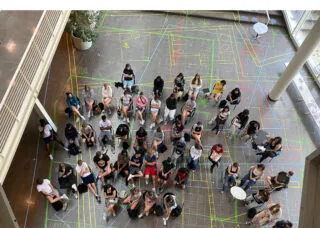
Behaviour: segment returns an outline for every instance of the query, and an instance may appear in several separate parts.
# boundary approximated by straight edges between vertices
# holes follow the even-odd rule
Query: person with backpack
[[[203,149],[202,147],[199,143],[195,143],[195,145],[194,145],[190,148],[190,152],[189,157],[188,156],[186,163],[187,161],[188,168],[194,172],[197,168]]]
[[[155,192],[153,191],[146,191],[145,196],[144,194],[144,198],[145,206],[143,211],[138,217],[138,218],[142,218],[144,215],[148,216],[151,208],[153,208],[155,205],[157,200],[157,196]]]
[[[171,159],[171,157],[168,157],[167,159],[162,162],[162,166],[158,174],[158,189],[157,191],[159,195],[163,190],[164,187],[168,182],[170,180],[174,170],[175,166]]]
[[[101,203],[101,197],[98,195],[97,190],[95,183],[95,180],[93,174],[90,169],[86,162],[83,162],[81,159],[77,161],[76,171],[81,178],[83,182],[83,184],[87,186],[93,194],[95,197],[98,203]]]
[[[50,144],[54,141],[55,141],[60,145],[67,151],[69,151],[69,150],[64,144],[57,136],[56,132],[53,131],[53,129],[49,123],[44,119],[41,119],[39,120],[40,124],[39,129],[40,133],[45,144],[45,148],[49,156],[50,160],[53,160],[53,157],[51,153],[50,152]]]
[[[80,148],[80,146],[78,138],[78,132],[76,128],[70,123],[67,123],[65,129],[65,133],[66,141],[65,145],[69,150],[69,154],[73,155],[77,155],[77,154],[81,153]]]
[[[70,199],[64,194],[60,197],[59,193],[53,186],[50,181],[50,180],[39,177],[36,182],[37,182],[37,187],[36,185],[37,190],[45,196],[56,211],[58,211],[62,209],[65,211],[67,209],[68,205],[67,201]]]
[[[66,95],[67,96],[66,100],[67,106],[68,104],[69,113],[75,113],[77,115],[76,122],[79,122],[79,117],[84,120],[85,120],[85,117],[81,115],[79,111],[80,107],[80,102],[78,98],[73,94],[71,92],[67,92]]]
[[[189,169],[184,167],[180,167],[182,168],[179,168],[176,174],[176,176],[173,183],[175,185],[180,185],[183,190],[184,190],[187,184],[189,175]]]
[[[166,193],[163,198],[164,203],[165,215],[163,218],[163,223],[165,227],[167,224],[167,222],[173,210],[175,210],[178,206],[177,202],[176,201],[176,196],[174,194]]]
[[[129,204],[127,209],[129,217],[132,218],[137,218],[139,214],[140,202],[140,201],[142,194],[139,188],[134,187],[130,189],[130,195],[125,198],[122,203],[125,204]]]

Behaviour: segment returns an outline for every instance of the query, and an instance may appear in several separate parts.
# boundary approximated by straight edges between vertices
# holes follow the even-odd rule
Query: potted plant
[[[98,34],[95,30],[101,17],[102,13],[102,11],[73,11],[70,15],[69,19],[66,26],[66,31],[71,34],[75,47],[80,50],[85,50],[89,49],[92,45],[92,43],[96,41]]]

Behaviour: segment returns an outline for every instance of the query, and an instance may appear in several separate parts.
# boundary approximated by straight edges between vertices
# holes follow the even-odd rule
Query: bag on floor
[[[138,94],[139,92],[139,86],[137,85],[133,85],[131,88],[133,94]]]
[[[252,219],[257,213],[256,209],[254,208],[250,208],[247,213],[247,217],[250,219]]]
[[[93,145],[95,144],[91,141],[86,141],[86,144],[88,148],[91,147],[95,146]]]
[[[130,204],[127,209],[128,214],[131,219],[135,219],[138,218],[139,213],[139,209],[138,205],[135,209],[131,210],[130,208]]]
[[[71,143],[71,145],[70,143],[68,147],[69,151],[69,154],[72,155],[78,155],[80,152],[81,154],[80,149],[75,143]]]
[[[184,133],[184,138],[186,142],[190,142],[191,138],[190,134],[188,133]]]
[[[163,153],[167,151],[167,149],[168,149],[166,145],[162,142],[162,144],[161,142],[158,146],[158,149],[157,149],[159,153]]]
[[[60,211],[63,207],[63,203],[61,201],[57,201],[51,204],[55,211]]]
[[[80,194],[84,193],[88,191],[88,189],[87,185],[86,185],[82,183],[77,186],[79,194]]]
[[[186,101],[187,101],[189,97],[188,93],[187,93],[183,96],[183,100]]]
[[[155,215],[158,216],[159,216],[159,217],[164,215],[164,210],[162,206],[160,205],[155,205],[154,212],[155,210]]]
[[[178,205],[175,209],[172,210],[170,215],[174,217],[177,217],[181,215],[182,211],[182,207]]]
[[[221,100],[218,106],[219,109],[224,108],[227,104],[227,100]]]
[[[101,103],[97,104],[97,103],[95,100],[94,103],[92,107],[93,113],[94,115],[98,115],[101,114],[101,113],[103,109],[102,110],[99,104]]]

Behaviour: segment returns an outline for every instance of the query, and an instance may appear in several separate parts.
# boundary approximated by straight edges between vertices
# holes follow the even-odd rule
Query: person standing
[[[123,71],[122,78],[123,76],[123,89],[125,90],[129,89],[127,90],[131,91],[131,88],[134,84],[134,76],[133,69],[132,69],[130,64],[128,62],[125,66],[124,70]]]
[[[236,182],[236,180],[239,176],[240,172],[240,166],[238,162],[235,162],[231,164],[226,168],[223,180],[223,185],[221,193],[224,193],[226,186],[235,186]]]
[[[199,161],[200,158],[203,150],[202,146],[198,143],[195,143],[190,149],[190,154],[188,158],[187,157],[187,162],[188,168],[192,170],[194,172],[197,168]]]
[[[223,144],[216,144],[212,146],[211,151],[211,152],[208,158],[212,164],[210,168],[211,174],[213,171],[214,167],[219,165],[219,162],[223,154],[224,150],[223,146],[221,145]]]
[[[177,105],[177,100],[173,92],[166,100],[166,105],[164,113],[164,125],[167,125],[167,118],[169,115],[169,120],[171,123],[174,119],[176,111]]]
[[[220,128],[221,124],[223,127],[226,122],[230,114],[229,106],[225,106],[224,108],[220,109],[218,114],[215,120],[216,124],[215,122],[215,126],[211,131],[217,130],[216,131],[216,135],[218,135],[221,131],[222,129]]]

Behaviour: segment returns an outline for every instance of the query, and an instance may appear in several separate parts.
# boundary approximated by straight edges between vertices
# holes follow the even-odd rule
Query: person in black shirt
[[[179,73],[176,77],[174,81],[174,86],[173,93],[174,93],[177,100],[181,100],[180,99],[182,96],[184,91],[184,87],[185,83],[184,76],[182,73]]]
[[[74,143],[79,147],[78,133],[77,129],[70,123],[67,123],[65,129],[66,144],[65,147],[66,147],[70,146],[68,145]]]
[[[172,125],[171,136],[171,140],[174,142],[180,141],[183,142],[185,141],[184,136],[184,127],[181,121],[179,120],[178,120]]]
[[[294,172],[292,171],[287,172],[281,171],[276,176],[270,177],[272,176],[267,176],[266,179],[267,187],[269,187],[272,191],[276,189],[279,190],[280,190],[287,187],[290,181],[290,179],[294,174]]]
[[[201,144],[201,137],[204,127],[201,121],[198,121],[197,123],[192,126],[191,132],[192,136],[195,140],[197,143]]]
[[[241,97],[241,93],[239,88],[236,88],[234,89],[230,92],[229,93],[226,99],[231,105],[235,105],[240,103]]]
[[[138,151],[138,147],[140,148],[142,147],[146,152],[148,148],[147,147],[147,134],[146,130],[142,127],[140,127],[136,133],[136,139],[134,144],[133,147],[135,151]]]
[[[76,178],[74,174],[73,168],[69,165],[64,163],[60,163],[59,166],[59,175],[58,180],[60,187],[60,189],[62,189],[66,188],[67,190],[71,189],[72,193],[73,193],[75,198],[77,199],[78,197],[77,193]]]
[[[108,155],[107,154],[103,154],[99,151],[97,151],[96,154],[93,159],[95,165],[98,170],[98,174],[97,179],[101,179],[102,184],[105,185],[105,182],[104,177],[110,174],[112,170],[111,169],[110,163],[110,159]]]
[[[160,77],[162,76],[157,76],[155,80],[154,79],[154,84],[153,91],[155,96],[161,97],[164,85],[164,80]]]
[[[293,225],[290,221],[280,220],[281,221],[277,221],[274,226],[271,227],[273,228],[292,228],[293,226]]]
[[[114,209],[114,206],[118,203],[117,192],[116,188],[110,184],[107,184],[104,189],[104,194],[106,202],[107,207],[106,211],[103,216],[103,218],[105,221],[107,217],[109,212],[112,212],[113,216],[116,216],[116,213]]]
[[[129,135],[129,126],[126,124],[119,124],[119,125],[116,131],[115,136],[116,137],[118,137],[123,141],[127,140]]]
[[[131,88],[134,84],[134,74],[130,64],[126,64],[124,69],[123,72],[122,76],[123,78],[123,89],[127,89],[131,90]]]
[[[167,118],[169,115],[169,120],[172,121],[174,120],[174,117],[176,112],[177,104],[177,100],[173,92],[166,100],[166,105],[164,115],[164,121],[165,119],[164,125],[167,125]]]
[[[174,170],[175,166],[171,159],[171,157],[168,157],[167,159],[162,162],[162,166],[158,174],[158,194],[160,194],[162,192],[164,187],[170,179]]]
[[[134,188],[133,179],[134,178],[138,177],[139,178],[143,177],[143,172],[141,171],[141,167],[143,163],[143,158],[140,151],[137,151],[136,154],[133,155],[129,163],[130,166],[129,167],[130,175],[129,173],[128,181],[130,181]]]
[[[241,139],[244,140],[246,141],[244,142],[248,142],[250,139],[253,140],[257,137],[257,133],[259,132],[260,127],[260,123],[257,121],[253,120],[251,121],[250,121],[247,128],[241,136]]]
[[[237,115],[237,116],[232,119],[231,124],[229,135],[234,135],[236,131],[236,129],[243,130],[246,125],[249,119],[249,111],[248,109],[244,109],[244,110]]]

